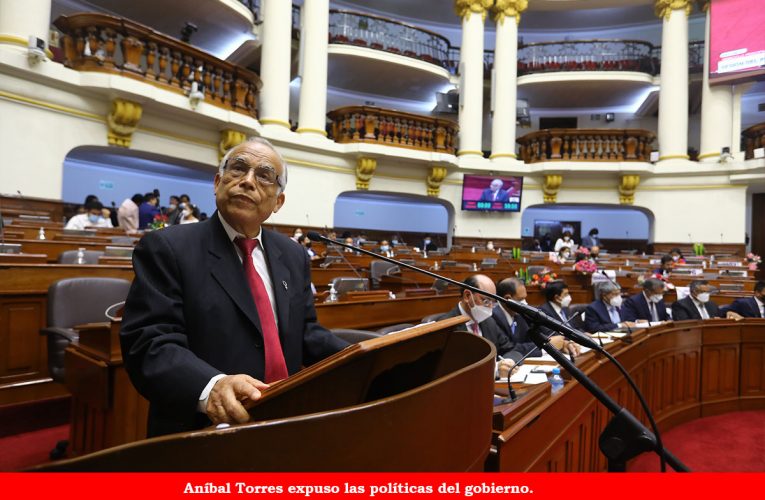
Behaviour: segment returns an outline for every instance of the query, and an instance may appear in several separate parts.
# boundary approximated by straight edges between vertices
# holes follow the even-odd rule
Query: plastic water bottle
[[[46,236],[45,234],[44,227],[40,227],[38,234],[38,240],[46,240]]]
[[[552,389],[552,394],[557,392],[564,387],[564,381],[561,376],[559,367],[555,367],[552,371],[552,375],[550,381]]]
[[[85,264],[85,249],[83,248],[79,248],[76,256],[76,260],[75,263],[79,265]]]
[[[338,300],[338,295],[334,287],[334,283],[330,283],[329,295],[325,302],[337,302]]]

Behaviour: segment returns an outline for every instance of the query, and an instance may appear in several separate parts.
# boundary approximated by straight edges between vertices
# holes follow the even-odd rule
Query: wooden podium
[[[465,322],[468,318],[456,317],[356,344],[272,386],[250,410],[253,422],[222,429],[177,434],[130,443],[84,456],[39,467],[39,471],[481,471],[490,449],[491,441],[494,360],[496,355],[494,345],[482,338],[465,332],[452,332],[452,328]]]

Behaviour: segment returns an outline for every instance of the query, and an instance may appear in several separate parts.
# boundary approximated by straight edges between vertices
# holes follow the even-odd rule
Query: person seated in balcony
[[[626,321],[636,322],[641,321],[659,322],[669,320],[663,296],[665,285],[663,281],[655,278],[648,278],[642,283],[643,291],[630,297],[624,302],[623,308],[622,319]]]
[[[669,256],[670,255],[675,263],[678,264],[684,264],[687,262],[686,261],[680,249],[678,248],[673,248],[670,252]]]
[[[601,298],[589,304],[585,311],[585,331],[591,333],[612,331],[621,328],[631,328],[635,326],[635,323],[623,320],[621,288],[615,283],[608,281],[598,283],[598,290]]]
[[[573,239],[570,231],[566,230],[563,233],[561,238],[557,239],[554,247],[554,251],[558,252],[564,247],[568,247],[571,251],[575,251],[577,246]]]
[[[90,227],[111,228],[113,227],[110,218],[103,216],[103,206],[100,201],[94,200],[96,201],[89,201],[85,206],[86,212],[73,216],[67,223],[64,229],[77,230],[83,230]]]
[[[654,270],[653,274],[658,278],[667,278],[671,273],[674,266],[674,258],[670,255],[664,255],[661,259],[660,267]]]
[[[588,235],[582,238],[582,246],[586,247],[586,248],[590,249],[595,246],[602,247],[599,237],[599,232],[598,228],[593,228],[589,231]]]
[[[710,300],[710,293],[712,289],[707,280],[695,280],[690,283],[690,294],[686,297],[673,303],[671,307],[673,320],[677,321],[688,320],[700,320],[721,317],[723,314],[717,304]]]
[[[504,182],[500,179],[495,179],[490,182],[490,187],[485,189],[480,197],[479,202],[503,202],[507,201],[508,197],[508,192],[502,189]]]
[[[725,313],[727,318],[731,319],[752,318],[765,318],[765,280],[760,280],[755,284],[753,296],[746,298],[738,298],[731,304],[722,308]]]

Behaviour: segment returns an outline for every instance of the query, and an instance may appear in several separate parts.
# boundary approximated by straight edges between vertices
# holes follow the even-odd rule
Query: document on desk
[[[522,364],[512,375],[510,379],[511,383],[540,384],[548,381],[546,372],[551,371],[554,366],[550,365],[531,365]]]

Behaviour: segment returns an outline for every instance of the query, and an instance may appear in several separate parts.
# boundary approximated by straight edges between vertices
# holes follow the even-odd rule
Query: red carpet
[[[69,435],[69,424],[0,438],[0,471],[13,471],[44,463],[49,461],[49,453],[55,446],[58,441],[68,439]]]
[[[698,472],[765,472],[765,411],[749,411],[747,412],[736,412],[695,420],[672,429],[662,434],[664,446],[692,470]],[[659,460],[655,454],[643,454],[635,459],[628,467],[629,472],[659,472]]]

